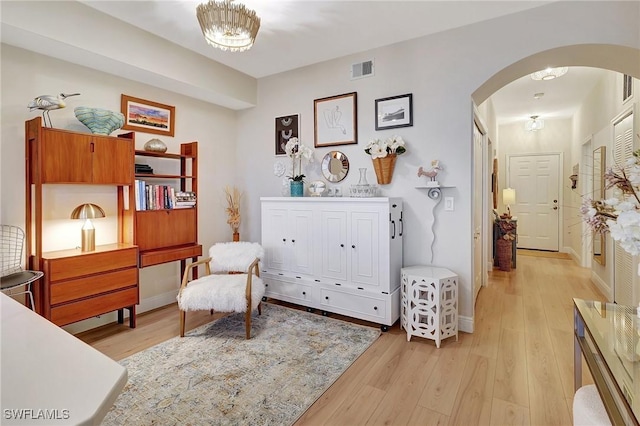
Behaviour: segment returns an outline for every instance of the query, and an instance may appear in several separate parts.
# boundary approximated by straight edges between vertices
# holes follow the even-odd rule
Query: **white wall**
[[[420,190],[415,189],[417,168],[439,158],[446,169],[440,180],[445,185],[456,186],[444,195],[455,197],[455,212],[444,212],[441,205],[436,208],[436,234],[434,264],[448,268],[460,275],[460,314],[469,317],[473,316],[472,291],[471,161],[472,121],[471,95],[489,78],[511,64],[542,51],[562,46],[585,43],[606,43],[640,47],[637,35],[638,9],[635,4],[579,2],[575,3],[555,3],[533,10],[315,65],[259,80],[258,107],[240,113],[240,123],[251,123],[251,126],[240,126],[238,133],[238,153],[247,159],[239,163],[239,173],[248,188],[251,238],[260,239],[259,196],[280,195],[280,180],[273,175],[274,150],[272,133],[274,118],[282,114],[301,113],[301,140],[310,145],[313,140],[313,99],[356,91],[358,95],[358,124],[359,144],[335,147],[348,156],[353,169],[371,166],[370,158],[361,150],[370,138],[399,134],[408,142],[408,153],[399,158],[392,183],[383,188],[383,194],[402,197],[405,203],[404,265],[429,263],[429,247],[432,237],[429,231],[433,202]],[[414,100],[414,127],[376,132],[373,128],[374,99],[413,92]],[[349,81],[350,64],[373,58],[376,62],[376,77]],[[526,73],[545,67],[546,63],[531,63]],[[357,175],[351,171],[345,185],[356,183]],[[318,150],[316,157],[321,158],[329,149]],[[315,170],[310,170],[311,181],[319,176]]]
[[[179,153],[180,142],[199,141],[199,241],[206,250],[215,241],[231,241],[231,232],[226,222],[223,186],[235,184],[236,151],[235,146],[236,112],[169,92],[2,44],[1,79],[1,117],[0,174],[2,202],[0,206],[0,221],[25,227],[24,148],[24,121],[39,115],[40,111],[29,112],[27,105],[36,95],[66,92],[80,92],[81,96],[67,98],[67,108],[50,112],[54,127],[89,133],[88,129],[75,118],[73,108],[77,106],[99,107],[119,111],[121,93],[136,97],[176,106],[175,138],[136,132],[136,149],[142,149],[145,142],[157,136],[167,144],[169,152]],[[47,185],[44,193],[45,207],[44,250],[68,249],[79,246],[81,224],[68,218],[75,205],[87,202],[95,202],[105,209],[108,218],[95,220],[97,245],[117,241],[117,221],[115,188],[109,186]],[[178,262],[140,269],[141,311],[173,302],[180,280]],[[115,315],[109,314],[102,322],[114,321]],[[77,330],[88,326],[80,323],[70,329]],[[151,167],[167,167],[166,163]]]
[[[177,130],[175,141],[168,141],[173,150],[179,141],[199,140],[201,144],[201,168],[200,238],[205,248],[211,241],[224,240],[229,233],[220,204],[222,187],[235,178],[245,192],[243,238],[260,240],[259,197],[280,195],[281,182],[273,174],[274,155],[274,117],[300,112],[302,141],[310,145],[313,140],[313,99],[354,91],[358,92],[358,145],[336,147],[350,158],[352,170],[342,186],[357,183],[357,167],[368,167],[370,180],[374,181],[371,161],[362,149],[370,138],[400,134],[408,143],[408,153],[399,157],[392,183],[383,188],[383,194],[402,197],[405,202],[404,265],[430,263],[429,250],[433,237],[429,232],[433,203],[422,190],[415,189],[417,168],[439,158],[445,168],[439,180],[446,186],[455,186],[444,194],[455,198],[455,212],[445,212],[440,204],[435,210],[437,216],[434,264],[451,269],[460,276],[460,314],[464,317],[473,317],[472,288],[472,154],[472,94],[493,76],[509,65],[548,49],[587,43],[597,43],[640,48],[638,29],[640,14],[637,2],[555,2],[543,7],[327,62],[258,80],[258,106],[239,113],[238,120],[228,111],[159,89],[2,46],[2,218],[20,224],[24,219],[23,159],[24,121],[35,115],[26,111],[26,105],[32,96],[74,89],[83,93],[77,102],[119,110],[120,92],[176,106]],[[375,98],[414,93],[414,127],[375,132],[373,120]],[[372,58],[376,61],[376,77],[349,81],[350,64]],[[70,109],[52,112],[55,127],[67,126],[75,120]],[[155,284],[151,270],[141,270],[143,304],[151,297],[146,289]],[[533,61],[524,65],[518,77],[547,65]],[[307,171],[312,181],[320,176],[317,167]],[[321,158],[329,149],[317,150],[316,159]]]

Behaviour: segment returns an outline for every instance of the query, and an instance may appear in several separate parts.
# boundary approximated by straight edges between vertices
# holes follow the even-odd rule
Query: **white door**
[[[293,231],[290,237],[290,242],[288,254],[291,260],[290,268],[292,272],[312,275],[314,274],[313,237],[313,231],[314,227],[312,210],[290,210],[288,227]]]
[[[473,268],[474,284],[474,290],[473,297],[474,305],[480,290],[483,284],[482,238],[482,221],[484,208],[483,207],[483,198],[484,194],[483,187],[483,176],[484,172],[483,149],[485,135],[474,121],[473,148],[474,164],[473,162],[474,173],[473,190],[474,188],[473,211],[473,224],[474,228],[473,239],[474,269]]]
[[[540,155],[510,155],[507,160],[508,166],[508,180],[507,185],[516,190],[516,205],[511,207],[512,216],[517,217],[517,248],[555,251],[559,251],[559,235],[560,201],[559,174],[560,154],[542,154]]]
[[[378,212],[351,212],[350,231],[351,238],[349,250],[350,250],[351,280],[354,284],[364,284],[368,287],[375,286],[379,286],[379,263],[384,260],[378,258],[379,252],[380,218]]]
[[[347,281],[347,255],[349,248],[347,234],[347,211],[322,211],[321,215],[322,243],[322,276],[334,280]]]

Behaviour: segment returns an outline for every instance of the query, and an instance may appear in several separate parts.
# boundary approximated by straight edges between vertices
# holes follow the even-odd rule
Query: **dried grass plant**
[[[231,187],[227,186],[225,189],[225,193],[227,202],[227,206],[225,210],[228,216],[227,222],[230,226],[233,233],[238,233],[241,220],[240,207],[240,203],[243,193],[236,187]]]

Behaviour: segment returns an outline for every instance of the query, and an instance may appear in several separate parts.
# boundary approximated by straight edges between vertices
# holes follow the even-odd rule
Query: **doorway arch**
[[[598,68],[629,75],[640,80],[640,50],[632,47],[608,44],[579,44],[558,47],[542,51],[531,55],[511,64],[496,72],[473,92],[471,96],[474,105],[480,105],[500,89],[516,80],[534,72],[548,67],[575,66]],[[484,224],[485,228],[484,236],[488,235],[490,217]],[[489,193],[485,192],[483,205],[489,205]],[[490,173],[485,170],[484,179],[491,179]],[[483,274],[487,272],[488,266],[484,262],[483,266]],[[475,276],[476,271],[472,271],[471,276]],[[474,162],[474,169],[473,176],[477,166]],[[470,139],[472,142],[474,136],[470,135]],[[474,210],[472,217],[476,214]]]

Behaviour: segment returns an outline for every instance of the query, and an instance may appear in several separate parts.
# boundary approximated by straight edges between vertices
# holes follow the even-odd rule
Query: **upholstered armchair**
[[[245,323],[246,339],[250,339],[251,327],[251,313],[255,308],[261,315],[261,301],[265,293],[265,287],[259,272],[259,261],[264,255],[264,251],[260,244],[247,242],[215,243],[209,250],[209,257],[190,264],[185,271],[177,298],[180,311],[180,336],[184,337],[185,332],[186,312],[190,311],[207,310],[221,312],[240,312],[245,313]],[[193,268],[203,264],[206,272],[202,277],[189,281]]]

